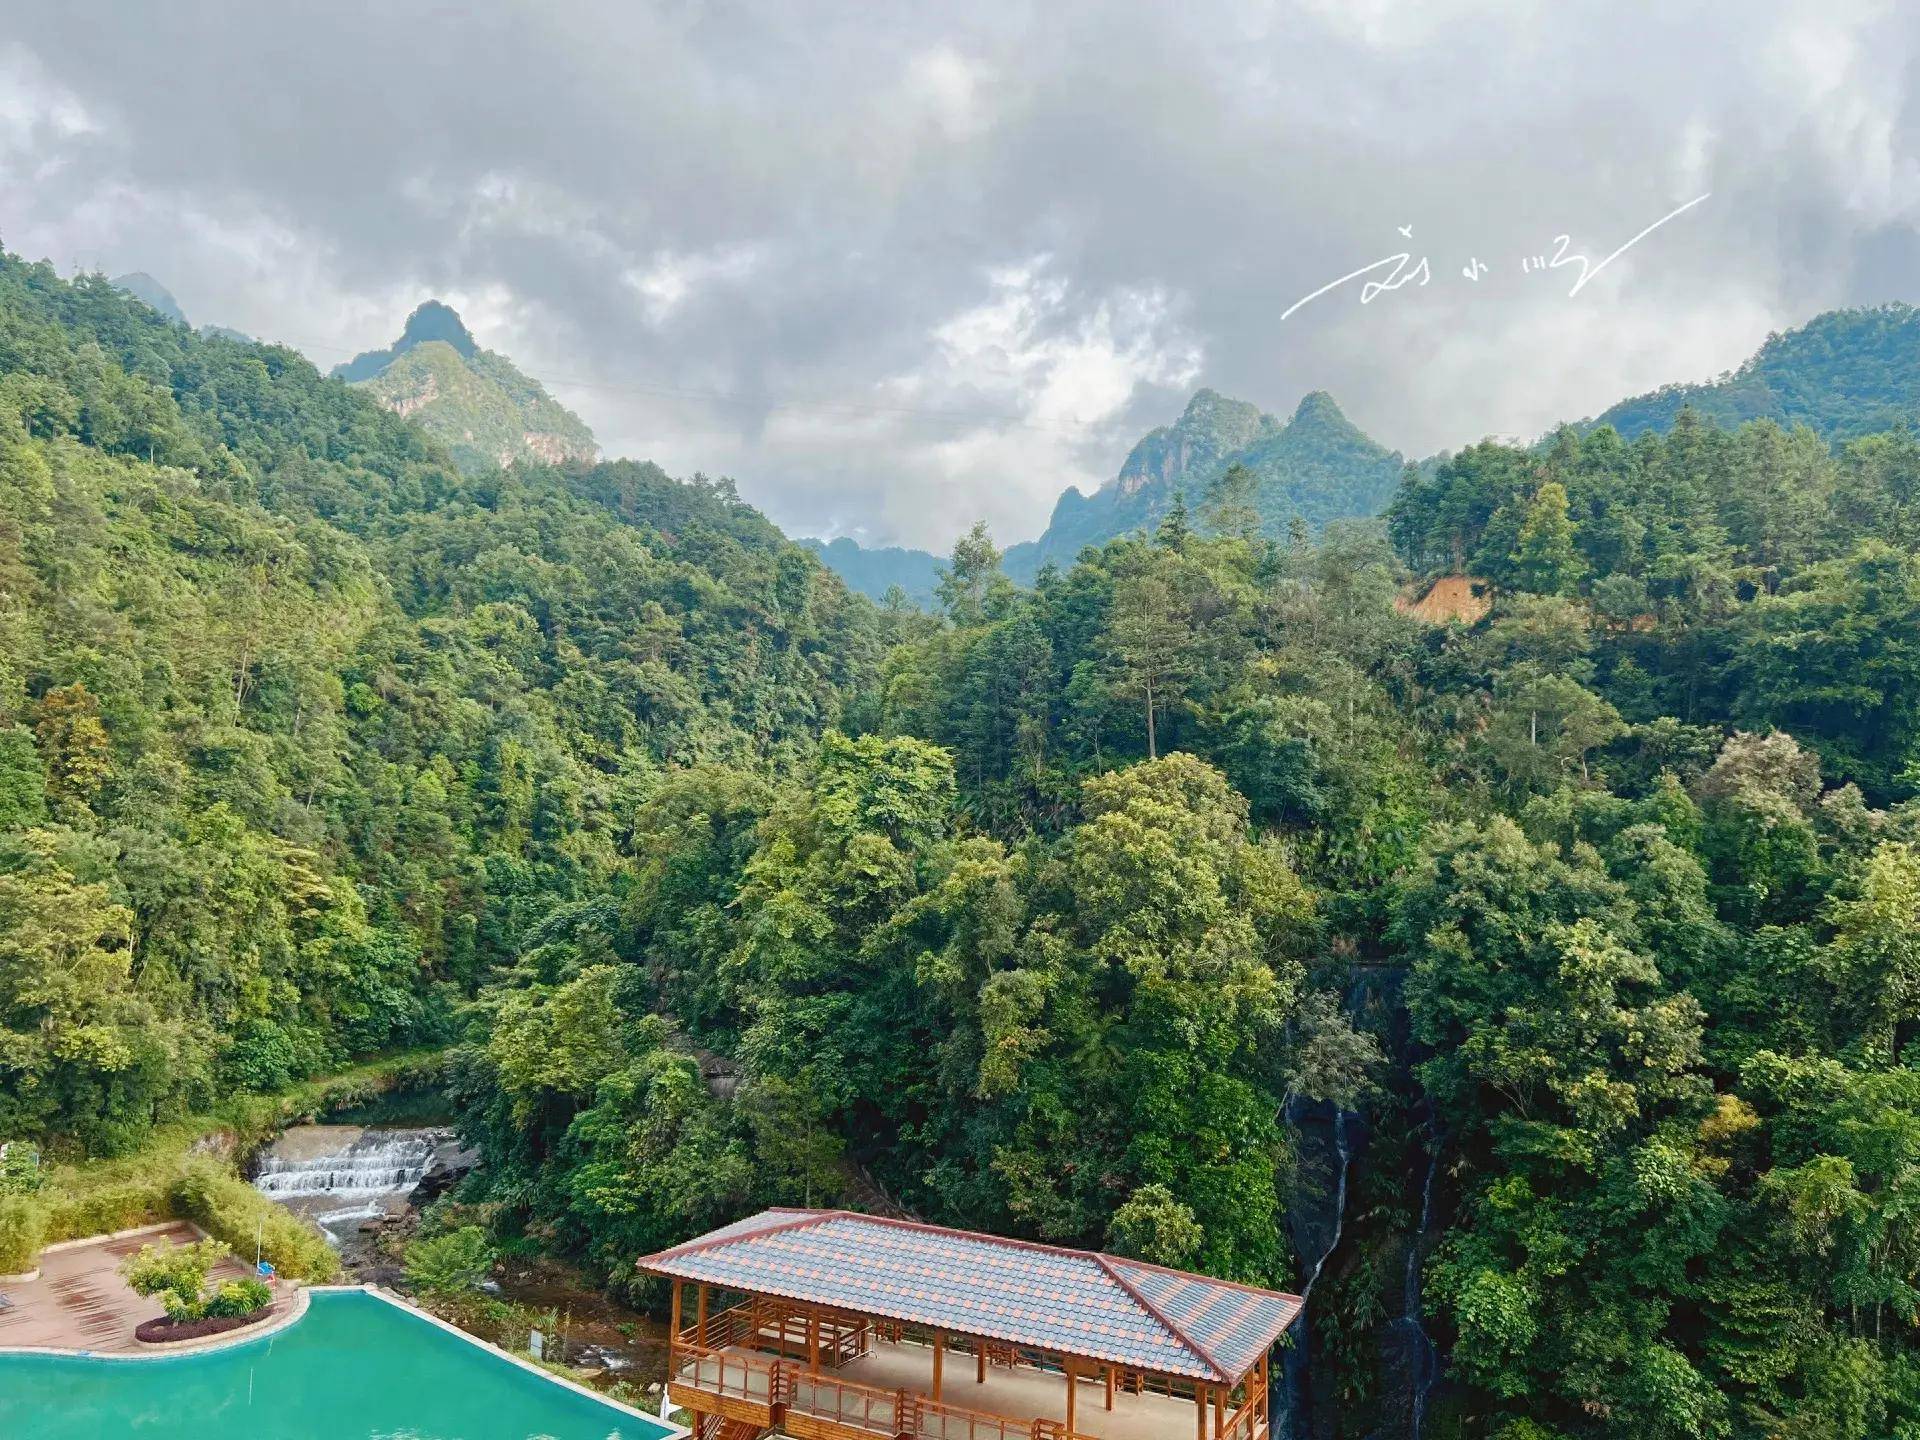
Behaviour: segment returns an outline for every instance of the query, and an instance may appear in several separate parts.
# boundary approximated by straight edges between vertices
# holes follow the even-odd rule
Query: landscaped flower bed
[[[268,1316],[275,1308],[270,1287],[257,1275],[220,1282],[209,1290],[207,1283],[208,1272],[231,1252],[224,1242],[208,1239],[189,1245],[144,1245],[136,1255],[127,1256],[118,1269],[134,1292],[158,1299],[166,1314],[136,1326],[135,1339],[144,1343],[177,1343],[240,1328]]]
[[[227,1332],[256,1324],[275,1314],[280,1306],[274,1304],[245,1315],[206,1316],[195,1320],[176,1322],[163,1316],[146,1321],[136,1327],[135,1336],[141,1343],[159,1345],[189,1341]]]

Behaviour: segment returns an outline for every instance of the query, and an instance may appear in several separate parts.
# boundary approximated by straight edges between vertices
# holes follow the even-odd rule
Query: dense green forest
[[[1408,1434],[1394,1327],[1416,1326],[1446,1358],[1423,1434],[1522,1440],[1920,1436],[1920,498],[1920,444],[1905,429],[1847,439],[1678,413],[1668,433],[1564,430],[1536,448],[1484,443],[1406,477],[1384,521],[1274,538],[1243,473],[1017,588],[982,531],[955,547],[933,616],[869,606],[718,484],[626,464],[460,475],[434,439],[286,351],[194,336],[107,287],[8,260],[0,288],[0,1134],[111,1152],[218,1087],[272,1089],[362,1053],[440,1039],[493,1224],[582,1259],[638,1302],[635,1257],[767,1202],[832,1203],[875,1183],[925,1218],[1078,1244],[1311,1292],[1314,1435]],[[1302,1258],[1290,1218],[1330,1190],[1303,1114],[1355,1115],[1368,1137],[1331,1253]],[[1424,626],[1393,603],[1423,577],[1462,570],[1495,586],[1494,612],[1475,626]],[[730,1096],[704,1082],[701,1050],[740,1066]],[[1431,1226],[1419,1180],[1437,1156]]]
[[[154,1122],[227,1086],[273,1087],[357,1053],[452,1035],[456,1008],[558,900],[601,894],[623,863],[635,803],[669,767],[699,761],[768,766],[802,753],[876,672],[883,642],[872,613],[721,486],[676,484],[646,465],[461,477],[435,442],[288,351],[195,336],[95,279],[75,282],[10,259],[0,268],[0,959],[0,1134],[53,1134],[96,1150],[128,1147]]]

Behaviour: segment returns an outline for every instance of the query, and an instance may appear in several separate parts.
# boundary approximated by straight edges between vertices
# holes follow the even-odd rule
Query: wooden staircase
[[[692,1440],[758,1440],[769,1432],[750,1423],[717,1415],[710,1415],[702,1417]]]

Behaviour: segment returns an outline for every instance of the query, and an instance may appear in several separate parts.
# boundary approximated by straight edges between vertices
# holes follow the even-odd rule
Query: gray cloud
[[[674,471],[726,472],[789,530],[941,546],[979,515],[1007,542],[1038,532],[1060,488],[1110,476],[1130,440],[1204,383],[1284,412],[1308,389],[1329,389],[1372,434],[1412,455],[1595,412],[1624,393],[1734,365],[1766,334],[1832,305],[1915,297],[1920,178],[1914,74],[1920,19],[1896,4],[1469,3],[1465,0],[1310,0],[1289,4],[979,4],[961,9],[775,3],[447,5],[26,3],[0,21],[0,239],[56,263],[158,274],[194,317],[297,343],[322,363],[386,342],[416,300],[435,293],[586,416],[611,452],[653,457]],[[1521,272],[1561,232],[1595,259],[1683,200],[1714,194],[1568,299],[1564,275]],[[1402,245],[1403,224],[1434,278],[1361,306],[1354,286],[1279,318],[1302,293]]]

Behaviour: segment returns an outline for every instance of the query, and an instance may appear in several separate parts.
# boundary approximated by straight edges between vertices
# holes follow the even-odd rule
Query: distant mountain
[[[1316,391],[1303,398],[1290,421],[1283,422],[1251,405],[1202,388],[1173,425],[1156,428],[1136,443],[1114,479],[1088,496],[1071,487],[1060,496],[1044,534],[1006,549],[1003,568],[1017,581],[1029,584],[1047,563],[1068,567],[1084,547],[1157,525],[1181,493],[1197,518],[1211,482],[1235,462],[1247,465],[1257,476],[1256,504],[1267,534],[1283,536],[1296,516],[1316,532],[1331,520],[1376,515],[1393,495],[1404,464],[1399,454],[1377,444],[1351,423],[1328,394]],[[893,548],[870,551],[843,537],[830,545],[805,540],[853,589],[879,599],[895,583],[922,604],[930,603],[941,558],[924,551]]]
[[[865,548],[845,536],[826,543],[814,538],[799,538],[793,542],[812,551],[827,567],[837,572],[849,587],[876,600],[883,600],[891,588],[898,586],[914,604],[926,610],[934,607],[940,559],[928,552],[900,547]]]
[[[110,284],[144,303],[174,323],[193,328],[178,301],[162,283],[146,272],[131,272],[111,279]],[[248,344],[255,343],[252,337],[232,328],[218,325],[198,326],[199,334]]]
[[[144,272],[131,272],[114,278],[110,282],[114,287],[131,295],[175,323],[184,325],[189,323],[183,310],[171,292],[154,277]]]
[[[332,375],[364,389],[390,411],[414,419],[445,444],[462,469],[476,474],[524,460],[546,463],[594,460],[598,446],[586,424],[500,354],[480,348],[454,309],[430,299],[411,313],[399,339],[384,350],[364,352],[334,370]]]
[[[1191,511],[1201,508],[1210,484],[1234,463],[1245,464],[1257,477],[1256,505],[1266,534],[1282,536],[1297,516],[1316,532],[1331,520],[1376,514],[1392,496],[1403,468],[1402,457],[1371,440],[1345,417],[1329,394],[1315,391],[1303,398],[1291,419],[1284,423],[1250,405],[1205,389],[1197,392],[1176,424],[1152,431],[1135,445],[1115,480],[1088,497],[1072,487],[1060,497],[1047,530],[1038,539],[1009,548],[1004,567],[1013,578],[1029,581],[1045,564],[1069,565],[1084,546],[1156,525],[1182,493]]]
[[[1186,488],[1190,507],[1200,502],[1192,483],[1223,470],[1230,459],[1244,449],[1279,432],[1280,423],[1251,404],[1226,398],[1207,388],[1195,394],[1175,425],[1154,429],[1134,445],[1115,479],[1088,496],[1072,486],[1059,497],[1048,527],[1038,539],[1009,547],[1004,564],[1009,574],[1029,581],[1046,563],[1068,566],[1083,547],[1157,523],[1178,491]]]
[[[1796,330],[1770,336],[1760,349],[1737,369],[1709,383],[1672,385],[1617,403],[1587,425],[1610,424],[1626,438],[1668,429],[1683,406],[1726,428],[1764,417],[1788,425],[1804,423],[1829,440],[1844,440],[1920,419],[1920,312],[1903,303],[1879,307],[1825,312]]]

